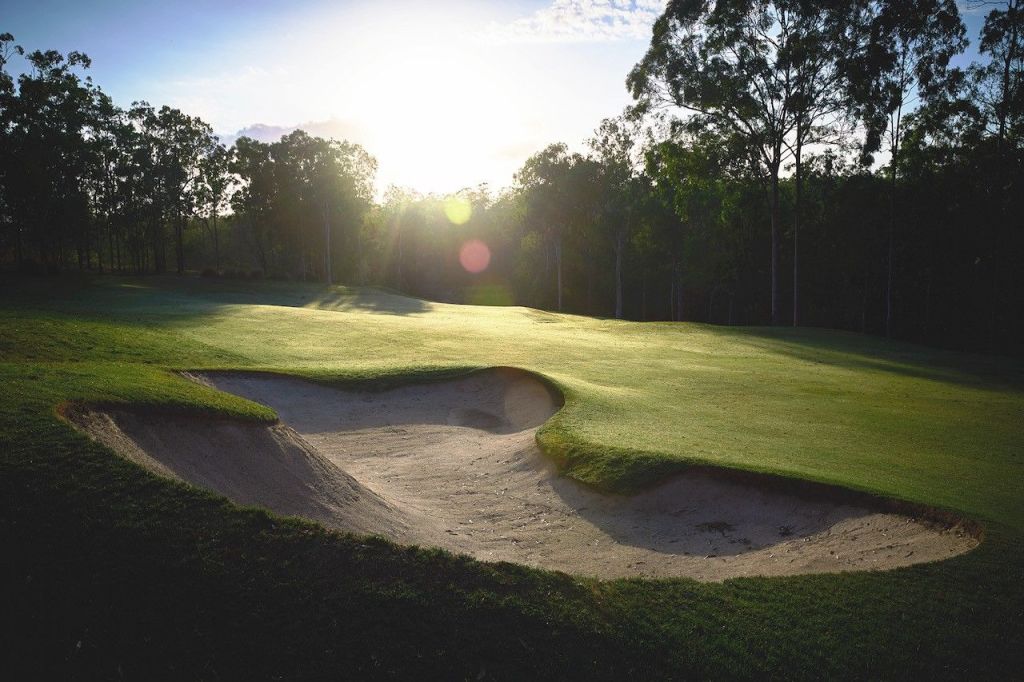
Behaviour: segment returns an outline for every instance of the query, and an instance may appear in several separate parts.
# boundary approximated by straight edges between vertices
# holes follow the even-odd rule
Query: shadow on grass
[[[313,295],[305,306],[331,310],[357,310],[396,315],[412,315],[426,312],[431,309],[431,304],[424,300],[407,296],[402,294],[374,288],[345,288],[341,290],[337,288],[325,289],[318,295]]]
[[[319,283],[205,278],[189,275],[182,276],[164,275],[137,276],[68,274],[48,277],[24,277],[4,276],[0,282],[11,301],[22,306],[50,308],[70,312],[79,312],[83,309],[94,310],[100,297],[108,311],[119,316],[134,316],[158,313],[208,314],[230,305],[265,305],[340,311],[355,310],[394,315],[413,315],[425,313],[432,308],[428,301],[377,288],[365,287],[328,286]]]
[[[381,289],[369,287],[328,286],[320,283],[301,282],[251,281],[188,277],[154,277],[142,280],[153,288],[172,294],[199,298],[217,305],[248,304],[311,308],[336,311],[359,310],[384,314],[403,315],[421,314],[431,309],[430,302]]]
[[[723,327],[718,329],[729,335],[735,342],[760,351],[780,354],[805,362],[824,364],[851,369],[890,373],[908,377],[975,387],[1000,387],[1024,391],[1024,362],[1011,358],[941,350],[854,333],[834,330],[805,328],[753,327],[745,328]]]

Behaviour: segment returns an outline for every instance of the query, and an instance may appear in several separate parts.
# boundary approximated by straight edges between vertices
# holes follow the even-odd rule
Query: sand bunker
[[[82,411],[68,416],[81,429],[123,455],[156,472],[220,492],[238,503],[264,506],[282,514],[307,517],[337,529],[379,534],[401,542],[441,547],[488,561],[508,561],[602,578],[683,576],[712,581],[734,577],[883,569],[948,558],[977,546],[976,538],[962,529],[813,496],[789,494],[703,472],[688,473],[635,496],[604,495],[561,477],[535,444],[536,429],[561,406],[561,399],[533,375],[510,369],[495,369],[448,382],[405,387],[378,393],[343,391],[292,378],[255,374],[206,374],[196,379],[276,409],[283,423],[269,427],[226,420],[137,413]]]

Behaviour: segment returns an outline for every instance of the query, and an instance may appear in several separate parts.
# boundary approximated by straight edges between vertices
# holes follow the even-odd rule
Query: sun
[[[337,108],[359,110],[372,140],[367,143],[383,164],[399,169],[400,175],[416,188],[432,191],[442,188],[452,191],[471,185],[480,175],[481,166],[491,163],[495,139],[501,139],[518,128],[515,118],[517,109],[502,86],[503,74],[509,70],[500,56],[458,32],[440,35],[426,26],[421,31],[397,37],[390,35],[379,40],[367,39],[367,63],[358,65],[355,85],[346,91],[358,101],[336,101]]]

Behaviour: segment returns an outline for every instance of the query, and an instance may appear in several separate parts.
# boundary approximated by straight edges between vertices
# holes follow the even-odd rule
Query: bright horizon
[[[647,48],[652,22],[665,3],[661,0],[618,1],[582,0],[513,1],[485,5],[454,0],[434,4],[349,2],[335,6],[312,0],[278,8],[267,2],[205,4],[197,0],[175,3],[173,10],[110,1],[84,8],[56,0],[5,11],[4,27],[27,49],[81,50],[94,60],[88,74],[122,107],[136,100],[175,107],[206,120],[226,144],[243,134],[267,141],[299,127],[313,134],[361,143],[379,161],[378,191],[394,184],[426,193],[446,193],[487,182],[495,190],[512,182],[514,172],[531,153],[556,140],[580,148],[603,118],[616,115],[632,101],[625,87],[626,74]]]
[[[445,194],[486,183],[493,192],[512,183],[514,173],[529,156],[551,142],[563,142],[580,150],[603,118],[618,115],[632,100],[625,86],[626,75],[647,49],[653,23],[666,0],[505,0],[484,5],[466,0],[441,0],[437,3],[300,0],[283,7],[268,0],[210,2],[185,0],[164,7],[124,0],[77,3],[66,0],[40,0],[5,9],[0,31],[10,31],[24,48],[85,51],[94,61],[87,74],[123,108],[138,100],[175,107],[205,120],[226,145],[243,135],[270,142],[299,127],[311,134],[360,143],[379,163],[376,185],[379,194],[392,184],[424,193]],[[971,45],[955,62],[962,65],[973,59],[984,10],[960,4]]]

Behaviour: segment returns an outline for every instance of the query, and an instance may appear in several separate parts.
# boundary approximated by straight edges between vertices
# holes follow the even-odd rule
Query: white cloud
[[[547,42],[599,42],[623,40],[649,40],[652,25],[665,8],[666,0],[554,0],[550,6],[537,10],[531,15],[504,24],[492,23],[488,25],[482,36],[485,41],[497,43]]]
[[[327,120],[317,121],[310,121],[294,125],[279,125],[259,123],[255,123],[228,135],[221,135],[221,140],[227,144],[231,144],[240,137],[244,136],[252,138],[262,142],[275,142],[285,135],[300,129],[313,136],[325,138],[366,144],[366,140],[370,137],[364,127],[356,122],[332,118]]]

